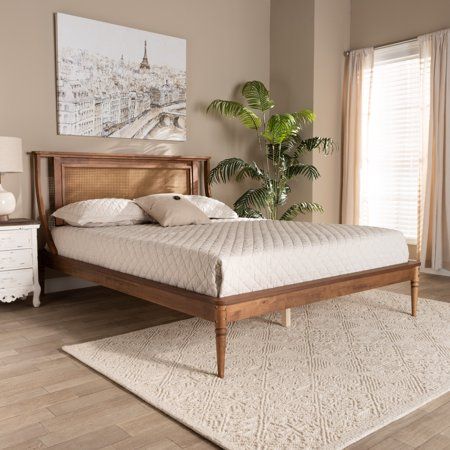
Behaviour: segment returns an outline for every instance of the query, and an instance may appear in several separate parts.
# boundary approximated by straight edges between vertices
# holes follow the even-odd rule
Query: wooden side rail
[[[234,296],[224,297],[219,300],[227,305],[227,313],[228,321],[234,321],[256,316],[332,298],[376,288],[392,284],[416,279],[416,274],[420,263],[414,261],[403,264],[333,277],[291,285],[283,287]]]
[[[46,252],[43,252],[43,260],[46,266],[83,279],[95,282],[103,286],[194,316],[200,317],[215,323],[215,328],[218,374],[223,379],[225,371],[225,363],[227,326],[231,322],[345,295],[404,281],[411,281],[411,295],[412,315],[416,316],[417,308],[419,281],[418,275],[420,263],[413,261],[407,263],[312,281],[254,292],[218,298],[205,295],[130,275]]]
[[[42,252],[42,259],[46,266],[75,277],[94,282],[102,286],[157,304],[161,305],[189,315],[199,317],[214,322],[216,319],[216,307],[215,302],[216,298],[175,287],[94,265],[58,255],[54,255],[48,252]]]

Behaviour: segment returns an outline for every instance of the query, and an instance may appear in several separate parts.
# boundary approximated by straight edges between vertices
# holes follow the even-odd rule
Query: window
[[[360,224],[397,229],[403,233],[410,244],[417,243],[418,221],[419,172],[421,161],[422,133],[421,113],[422,95],[420,86],[421,72],[418,43],[414,41],[375,50],[372,76],[368,73],[364,76],[363,93],[363,139],[361,169],[360,204]]]

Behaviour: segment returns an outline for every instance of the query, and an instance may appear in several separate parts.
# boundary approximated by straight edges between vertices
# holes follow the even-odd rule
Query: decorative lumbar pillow
[[[214,219],[238,219],[238,214],[225,204],[215,199],[204,196],[196,195],[187,195],[183,197],[185,197],[205,213],[209,218]]]
[[[69,204],[60,208],[52,214],[56,218],[64,220],[68,225],[83,227],[98,227],[107,226],[130,225],[152,221],[143,210],[131,200],[126,199],[108,198],[102,199],[92,199]]]
[[[196,224],[201,224],[210,222],[209,217],[200,209],[181,194],[155,194],[135,199],[135,201],[143,210],[160,224],[165,227],[174,226]]]

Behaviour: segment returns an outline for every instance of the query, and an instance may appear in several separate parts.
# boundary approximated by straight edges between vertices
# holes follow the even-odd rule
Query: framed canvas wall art
[[[179,141],[186,140],[186,40],[178,38],[65,14],[57,13],[56,20],[57,113],[58,134],[64,135],[114,137],[121,138],[174,140]]]

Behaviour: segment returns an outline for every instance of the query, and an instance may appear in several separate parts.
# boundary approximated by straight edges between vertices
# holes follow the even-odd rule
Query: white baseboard
[[[423,273],[435,275],[448,276],[450,276],[450,271],[444,270],[446,269],[436,270],[425,268],[421,269],[420,271]]]
[[[87,281],[72,277],[66,276],[68,277],[58,277],[46,279],[45,284],[45,293],[51,293],[84,288],[88,287],[97,286],[97,284],[92,282]]]

